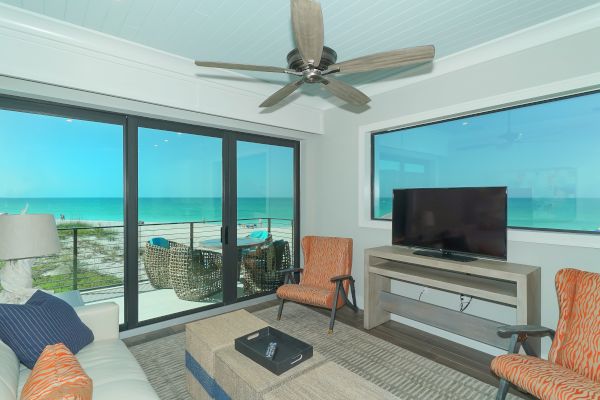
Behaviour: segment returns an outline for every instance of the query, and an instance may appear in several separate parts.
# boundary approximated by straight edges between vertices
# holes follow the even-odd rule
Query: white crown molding
[[[410,76],[414,71],[407,71],[403,79],[401,74],[397,79],[370,83],[358,86],[362,90],[372,97],[406,87],[422,81],[435,78],[475,65],[480,64],[552,42],[596,28],[600,28],[600,3],[512,33],[507,35],[441,58],[434,61],[431,72],[419,75]],[[336,107],[336,104],[327,104],[323,109],[328,110]]]
[[[280,86],[249,79],[244,75],[231,71],[218,71],[219,76],[232,79],[210,79],[211,71],[204,71],[194,65],[192,60],[118,38],[4,4],[0,4],[0,50],[5,56],[0,66],[1,75],[65,87],[170,106],[191,111],[227,117],[314,133],[322,133],[323,126],[321,111],[300,101],[295,100],[278,109],[264,111],[257,107],[265,96],[277,90]]]

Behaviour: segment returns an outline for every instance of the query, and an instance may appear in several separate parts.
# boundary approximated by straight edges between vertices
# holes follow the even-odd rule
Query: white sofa
[[[93,332],[95,338],[94,342],[84,348],[76,355],[83,368],[93,381],[93,400],[114,400],[121,399],[134,400],[138,399],[151,400],[159,399],[136,360],[119,337],[119,311],[116,303],[103,303],[75,308],[80,318]],[[5,400],[19,399],[21,391],[31,371],[20,363],[10,348],[0,341],[0,399]]]

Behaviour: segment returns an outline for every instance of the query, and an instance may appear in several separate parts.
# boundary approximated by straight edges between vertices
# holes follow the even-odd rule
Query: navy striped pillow
[[[94,337],[92,332],[80,319],[73,308],[63,300],[39,290],[23,305],[9,304],[0,304],[0,339],[11,348],[21,362],[31,370],[46,346],[62,343],[74,354],[93,341]]]

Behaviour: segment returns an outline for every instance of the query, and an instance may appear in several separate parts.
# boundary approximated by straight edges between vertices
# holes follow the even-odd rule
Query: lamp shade
[[[55,220],[53,215],[47,214],[33,214],[11,215],[0,215],[0,259],[5,260],[12,260],[33,258],[51,255],[57,253],[60,249],[60,244]]]

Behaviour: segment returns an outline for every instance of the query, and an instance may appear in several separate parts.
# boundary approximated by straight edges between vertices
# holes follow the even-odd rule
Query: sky
[[[600,198],[600,187],[598,176],[600,169],[600,93],[596,93],[491,113],[407,129],[375,136],[376,197],[391,197],[392,188],[482,186],[508,186],[510,197],[543,198]]]
[[[123,137],[122,126],[60,117],[0,110],[0,197],[123,197]],[[221,139],[207,136],[185,134],[140,128],[139,133],[139,197],[220,197],[222,192],[222,162]],[[291,148],[243,142],[238,142],[238,197],[291,197],[293,193],[293,152]]]

